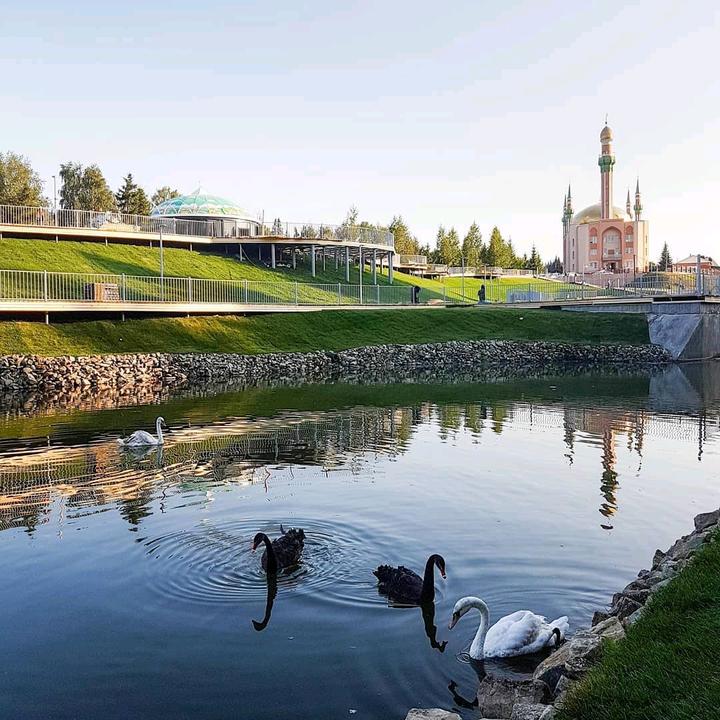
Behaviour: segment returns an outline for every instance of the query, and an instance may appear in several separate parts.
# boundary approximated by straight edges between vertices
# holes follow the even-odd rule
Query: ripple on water
[[[146,565],[150,585],[162,596],[199,604],[239,604],[255,602],[265,598],[267,593],[266,575],[261,566],[262,548],[253,553],[251,549],[252,540],[258,531],[266,532],[272,540],[280,534],[279,525],[259,525],[251,519],[216,523],[205,520],[192,529],[170,533],[144,542],[146,554],[154,561]],[[278,574],[278,591],[289,590],[300,594],[315,593],[322,598],[341,603],[366,604],[381,602],[374,587],[374,579],[368,570],[365,539],[354,527],[338,522],[295,518],[284,527],[302,527],[306,534],[302,562],[296,569]]]

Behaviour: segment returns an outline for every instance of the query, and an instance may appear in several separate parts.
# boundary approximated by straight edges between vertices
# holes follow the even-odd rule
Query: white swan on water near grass
[[[164,441],[161,427],[166,426],[163,417],[158,417],[156,421],[156,429],[157,437],[143,430],[139,430],[133,433],[127,438],[117,440],[120,444],[126,447],[137,447],[163,445]]]
[[[452,629],[462,616],[474,608],[480,611],[480,624],[469,650],[470,658],[477,660],[494,657],[499,658],[531,654],[561,643],[569,627],[568,617],[564,616],[549,623],[544,617],[527,610],[518,611],[502,618],[489,628],[489,609],[484,601],[476,597],[463,597],[455,604],[449,628]]]

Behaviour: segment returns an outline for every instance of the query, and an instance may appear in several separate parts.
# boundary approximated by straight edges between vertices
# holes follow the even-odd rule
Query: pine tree
[[[130,173],[123,179],[123,184],[115,194],[115,198],[117,205],[119,211],[123,213],[131,213],[130,209],[132,201],[133,194],[138,188],[137,184],[133,181],[133,177],[131,173]]]
[[[487,248],[486,263],[491,266],[504,266],[503,263],[507,258],[507,248],[498,228],[495,226],[492,231],[490,239]]]
[[[407,226],[401,216],[395,216],[388,229],[394,234],[395,252],[399,254],[408,255],[413,255],[418,254],[418,241],[410,232]]]
[[[525,264],[525,268],[534,270],[535,272],[539,272],[542,266],[542,261],[534,243],[532,244],[530,256]]]
[[[444,247],[445,248],[442,262],[450,266],[459,266],[461,263],[461,251],[459,237],[455,228],[453,227],[446,235]]]
[[[483,245],[481,232],[477,224],[473,222],[463,240],[462,249],[462,253],[465,258],[465,264],[469,267],[480,267],[483,263]]]
[[[446,253],[445,245],[446,245],[447,234],[443,226],[440,225],[436,237],[436,244],[434,256],[435,256],[435,262],[440,263],[444,263],[443,259]]]
[[[662,249],[659,262],[657,267],[662,271],[671,271],[673,262],[672,261],[667,242],[665,242]]]

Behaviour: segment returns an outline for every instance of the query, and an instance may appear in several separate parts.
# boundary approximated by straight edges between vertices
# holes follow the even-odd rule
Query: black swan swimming
[[[265,533],[260,532],[255,535],[253,542],[253,552],[262,542],[266,546],[261,561],[263,569],[268,573],[275,573],[280,570],[292,567],[298,564],[304,547],[305,532],[301,529],[291,528],[285,532],[281,526],[281,536],[272,542]]]
[[[435,566],[440,570],[441,576],[445,579],[445,562],[443,557],[437,554],[433,554],[427,560],[423,578],[413,571],[403,566],[395,567],[384,565],[378,567],[373,573],[378,579],[378,590],[393,602],[402,604],[419,605],[433,601],[435,596],[434,581],[434,570]]]

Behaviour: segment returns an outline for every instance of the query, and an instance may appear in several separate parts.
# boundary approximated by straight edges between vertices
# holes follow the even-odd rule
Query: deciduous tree
[[[172,189],[168,186],[162,186],[154,192],[151,198],[151,202],[153,206],[156,206],[163,202],[180,196],[179,190]]]
[[[60,165],[60,176],[62,184],[60,191],[60,203],[62,208],[101,211],[116,210],[116,205],[115,197],[109,187],[99,167],[93,164],[85,168],[79,163],[67,162]]]
[[[25,157],[13,152],[0,153],[0,205],[9,205],[39,207],[47,205],[47,200],[43,195],[43,184],[38,173],[32,167],[29,160]]]

